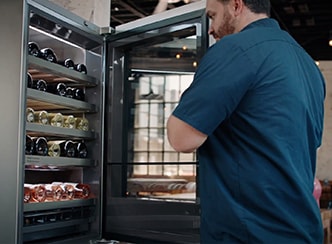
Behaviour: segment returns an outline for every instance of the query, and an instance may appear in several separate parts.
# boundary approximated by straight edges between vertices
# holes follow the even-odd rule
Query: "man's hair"
[[[260,14],[261,13],[266,14],[269,16],[270,16],[271,6],[270,0],[243,0],[243,2],[248,8],[248,9],[254,13]],[[226,3],[230,1],[231,0],[217,0],[223,3]]]

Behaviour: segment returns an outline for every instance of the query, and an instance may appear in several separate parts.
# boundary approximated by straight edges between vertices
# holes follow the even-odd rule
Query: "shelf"
[[[50,231],[54,231],[58,228],[62,228],[71,226],[82,225],[80,224],[88,225],[88,223],[92,222],[92,218],[84,218],[80,219],[64,221],[61,221],[53,223],[48,223],[36,225],[28,226],[23,227],[23,232],[24,234],[31,233],[35,235],[37,235],[33,232]]]
[[[97,112],[97,108],[94,104],[90,104],[82,101],[56,95],[50,93],[44,92],[39,91],[34,89],[28,88],[27,91],[27,98],[28,96],[27,105],[29,107],[31,107],[35,110],[50,110],[67,109],[75,111],[86,112]]]
[[[62,166],[70,166],[83,167],[87,167],[96,166],[96,161],[91,159],[72,158],[64,157],[52,157],[44,156],[26,155],[25,158],[25,165],[34,165],[41,166],[46,165],[57,166],[61,167]],[[50,171],[52,170],[47,170]]]
[[[94,198],[90,198],[92,199],[82,199],[62,201],[47,202],[35,203],[25,203],[24,206],[24,212],[39,211],[50,210],[54,209],[71,208],[75,207],[92,206],[96,204],[96,199]]]
[[[98,83],[97,79],[88,75],[79,72],[74,70],[71,70],[59,64],[50,62],[40,58],[28,54],[28,64],[29,62],[28,69],[29,73],[32,75],[33,79],[42,79],[53,82],[62,82],[77,83],[78,85],[91,86],[96,86]]]
[[[44,125],[36,123],[26,123],[26,130],[32,134],[37,133],[38,133],[38,136],[43,136],[41,135],[47,136],[62,137],[60,138],[67,137],[72,139],[76,138],[83,139],[96,139],[96,133],[91,131],[85,131],[60,127],[56,127],[48,125]]]

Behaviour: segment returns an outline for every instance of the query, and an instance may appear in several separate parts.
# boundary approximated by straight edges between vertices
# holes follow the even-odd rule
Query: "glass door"
[[[120,26],[115,35],[110,37],[110,52],[113,58],[110,67],[110,73],[112,84],[108,86],[107,116],[106,127],[109,131],[106,149],[107,161],[106,172],[107,185],[104,193],[106,197],[105,210],[106,218],[104,224],[104,232],[112,238],[128,241],[148,240],[184,243],[190,243],[199,242],[199,194],[197,186],[198,166],[195,153],[186,154],[177,152],[172,149],[167,138],[166,123],[184,91],[191,83],[198,64],[207,46],[206,28],[207,24],[202,3],[196,3],[131,23]],[[157,22],[152,19],[164,19]]]

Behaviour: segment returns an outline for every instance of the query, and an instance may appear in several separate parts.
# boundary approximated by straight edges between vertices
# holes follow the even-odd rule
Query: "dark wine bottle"
[[[87,69],[85,65],[80,63],[75,65],[75,70],[82,73],[87,74]]]
[[[85,100],[85,96],[84,89],[82,88],[75,88],[74,95],[74,97],[72,98],[83,101]]]
[[[33,80],[31,75],[28,71],[27,76],[27,86],[28,88],[32,88]]]
[[[75,144],[77,152],[77,157],[80,158],[87,158],[88,154],[88,149],[84,141],[80,141],[82,142],[75,142]]]
[[[25,150],[25,154],[28,155],[32,155],[34,153],[35,149],[34,141],[33,141],[32,137],[31,137],[28,135],[26,135]]]
[[[50,84],[48,87],[48,92],[58,95],[62,96],[66,96],[66,91],[67,87],[65,83],[59,83],[55,84]]]
[[[76,157],[77,152],[76,149],[75,145],[71,140],[67,140],[59,143],[61,152],[60,156],[67,157]]]
[[[57,62],[57,58],[54,52],[51,48],[44,48],[40,50],[40,57],[48,61],[56,63]]]
[[[69,58],[66,58],[68,59],[58,61],[58,65],[59,64],[69,69],[75,69],[75,66],[74,61]]]
[[[41,79],[37,80],[33,80],[32,84],[32,88],[37,90],[45,92],[46,90],[47,92],[47,82],[45,80]]]
[[[66,97],[70,98],[74,98],[74,88],[71,87],[67,87],[66,90]]]
[[[28,54],[36,57],[40,57],[40,50],[38,44],[35,42],[28,42]]]
[[[45,137],[34,137],[33,139],[35,147],[34,154],[41,156],[46,156],[48,153],[48,148],[47,141]]]

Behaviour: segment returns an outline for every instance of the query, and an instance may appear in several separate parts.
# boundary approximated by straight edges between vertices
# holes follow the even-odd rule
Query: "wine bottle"
[[[80,63],[76,64],[75,65],[75,70],[81,73],[86,74],[87,74],[87,69],[85,65]]]
[[[48,146],[48,155],[51,157],[60,157],[61,153],[61,148],[58,142],[56,141],[49,141],[47,142]]]
[[[79,183],[77,184],[76,184],[74,189],[75,189],[74,199],[75,198],[80,199],[84,199],[88,198],[91,194],[90,186],[87,184],[83,184]]]
[[[40,57],[40,50],[38,44],[35,42],[31,42],[33,41],[29,42],[28,43],[28,54],[36,57]]]
[[[48,148],[47,141],[45,137],[34,137],[33,139],[35,147],[34,154],[41,156],[47,156],[48,154]]]
[[[23,197],[24,203],[29,203],[31,198],[30,185],[28,184],[24,184],[24,199]]]
[[[47,83],[46,81],[42,79],[37,79],[39,80],[33,80],[32,84],[32,88],[40,91],[44,91],[43,92],[47,91]]]
[[[75,186],[73,184],[69,183],[64,183],[63,186],[64,190],[64,194],[65,198],[64,200],[72,200],[74,198],[75,190]]]
[[[33,108],[28,107],[27,109],[26,107],[26,122],[32,123],[35,122],[34,115],[35,112]]]
[[[35,184],[30,187],[31,201],[36,202],[44,202],[46,198],[46,190],[44,185],[40,184]]]
[[[41,111],[36,111],[34,112],[34,116],[35,122],[45,125],[49,124],[48,113],[47,111],[43,110]]]
[[[54,194],[54,200],[57,201],[61,200],[64,190],[63,189],[60,185],[59,185],[50,184],[52,185],[52,190]]]
[[[65,157],[76,157],[76,148],[74,143],[70,140],[66,140],[62,141],[58,141],[57,143],[59,144],[60,148],[61,151],[60,156]]]
[[[44,48],[40,50],[40,57],[48,61],[56,63],[57,62],[57,58],[55,53],[54,52],[51,48]]]
[[[65,128],[76,129],[76,120],[74,116],[72,115],[67,115],[69,116],[64,116],[64,126]]]
[[[75,66],[74,61],[69,58],[66,58],[66,59],[58,61],[58,65],[59,64],[69,69],[70,69],[74,70],[75,68]]]
[[[87,131],[89,130],[89,122],[86,118],[82,117],[78,118],[76,118],[76,128],[80,130]]]
[[[76,149],[77,153],[77,157],[80,158],[87,158],[88,154],[88,149],[84,141],[80,141],[82,142],[75,142]]]
[[[82,88],[74,88],[74,94],[73,98],[79,100],[83,101],[85,100],[85,96],[84,89]]]
[[[74,88],[71,87],[67,87],[66,90],[66,97],[70,98],[74,98]]]
[[[32,88],[33,82],[33,80],[31,75],[28,71],[27,73],[27,86],[28,88]]]
[[[61,82],[61,83],[54,84],[50,84],[48,87],[48,92],[61,96],[66,96],[66,90],[67,88],[66,84]]]
[[[30,155],[34,154],[35,148],[34,142],[32,138],[33,137],[31,137],[28,135],[26,135],[25,148],[25,153],[26,155]]]
[[[63,127],[64,123],[64,119],[62,114],[60,113],[49,113],[49,114],[48,118],[51,126],[59,127]]]

